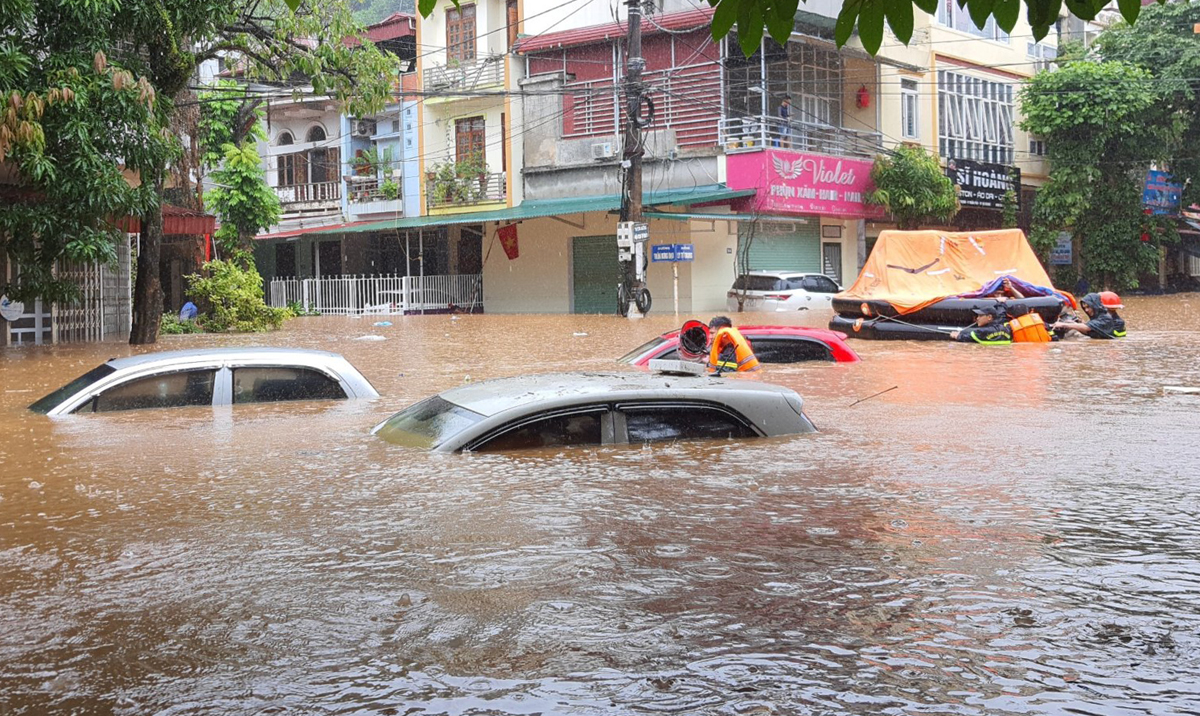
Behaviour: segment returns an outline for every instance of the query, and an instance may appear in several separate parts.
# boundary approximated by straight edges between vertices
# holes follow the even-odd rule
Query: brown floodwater
[[[345,354],[380,390],[378,401],[134,412],[53,420],[24,410],[31,401],[129,347],[110,343],[0,352],[0,713],[159,714],[610,714],[617,713],[790,714],[1195,714],[1200,701],[1200,397],[1163,393],[1166,385],[1200,386],[1200,294],[1129,299],[1128,339],[990,348],[955,344],[854,342],[862,363],[767,366],[762,377],[800,391],[821,433],[780,439],[475,455],[435,455],[386,444],[368,434],[374,423],[421,397],[472,380],[538,371],[609,368],[615,357],[682,320],[660,313],[643,320],[571,316],[394,317],[386,328],[367,318],[301,318],[272,335],[166,337],[157,348],[261,344],[329,349]],[[736,316],[738,322],[826,323],[827,313]]]

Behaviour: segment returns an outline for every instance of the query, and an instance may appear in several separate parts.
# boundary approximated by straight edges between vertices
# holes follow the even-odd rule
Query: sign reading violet
[[[727,158],[727,186],[734,190],[757,189],[752,208],[757,212],[771,213],[814,214],[855,218],[882,218],[885,214],[882,207],[866,204],[866,194],[874,188],[870,178],[872,161],[801,153],[782,150],[730,154]]]

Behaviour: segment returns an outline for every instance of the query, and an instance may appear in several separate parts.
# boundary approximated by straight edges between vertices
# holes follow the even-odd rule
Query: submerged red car
[[[808,361],[856,362],[861,359],[846,342],[846,334],[825,329],[800,326],[738,326],[737,328],[750,343],[760,363],[790,363]],[[653,359],[678,359],[679,330],[674,330],[651,340],[619,358],[618,362],[644,367]]]

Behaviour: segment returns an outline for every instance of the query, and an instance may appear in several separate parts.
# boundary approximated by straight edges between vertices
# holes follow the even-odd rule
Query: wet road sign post
[[[682,261],[694,261],[694,244],[662,244],[651,246],[651,262],[671,262],[673,277],[673,302],[675,315],[679,313],[678,288],[678,263]]]

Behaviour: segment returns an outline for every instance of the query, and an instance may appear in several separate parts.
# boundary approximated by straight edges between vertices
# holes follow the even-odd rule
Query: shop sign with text
[[[767,214],[812,214],[853,218],[883,219],[885,212],[881,206],[866,204],[866,195],[875,188],[870,178],[872,162],[867,160],[776,150],[732,154],[727,157],[727,186],[734,190],[757,189],[752,206],[755,212]]]
[[[1020,195],[1020,174],[1019,169],[1005,165],[984,163],[959,159],[952,159],[947,161],[945,173],[958,188],[960,206],[999,210],[1003,209],[1005,193],[1012,191],[1017,199]]]

